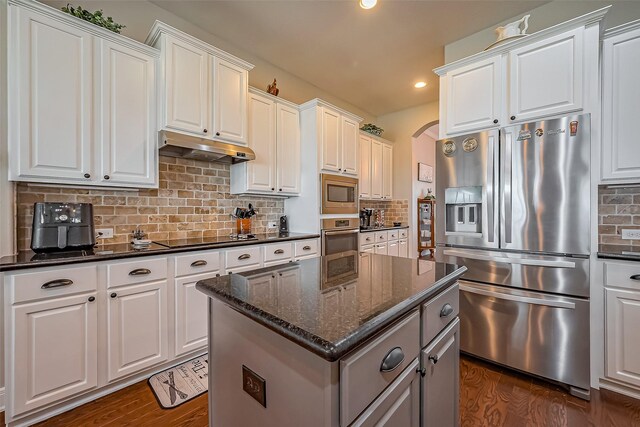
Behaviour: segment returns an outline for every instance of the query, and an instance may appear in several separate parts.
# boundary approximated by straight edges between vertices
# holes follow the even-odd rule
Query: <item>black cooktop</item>
[[[166,240],[154,241],[153,243],[169,248],[179,248],[203,246],[207,246],[217,244],[257,240],[256,236],[252,234],[246,235],[236,235],[212,237],[205,237],[189,238]]]

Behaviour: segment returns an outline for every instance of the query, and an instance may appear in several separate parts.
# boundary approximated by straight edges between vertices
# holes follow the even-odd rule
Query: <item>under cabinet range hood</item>
[[[251,160],[255,160],[255,153],[249,147],[245,147],[202,138],[169,131],[159,131],[159,149],[161,155],[214,162],[233,164],[240,163]]]

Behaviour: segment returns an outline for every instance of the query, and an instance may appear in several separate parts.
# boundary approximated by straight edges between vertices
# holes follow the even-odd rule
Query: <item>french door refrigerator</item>
[[[590,115],[574,115],[441,140],[436,143],[436,258],[441,261],[468,266],[468,271],[460,282],[461,350],[470,354],[569,386],[571,394],[588,399],[590,384],[589,347],[590,169]]]

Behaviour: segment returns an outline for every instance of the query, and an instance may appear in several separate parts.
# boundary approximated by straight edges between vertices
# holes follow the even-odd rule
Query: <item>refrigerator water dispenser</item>
[[[476,186],[474,187],[446,188],[445,192],[445,215],[446,233],[466,234],[470,234],[474,235],[482,233],[482,186]]]

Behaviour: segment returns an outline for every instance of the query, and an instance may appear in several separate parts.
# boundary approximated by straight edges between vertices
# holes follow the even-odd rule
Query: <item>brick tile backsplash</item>
[[[131,239],[130,232],[139,225],[154,240],[194,237],[208,237],[225,236],[235,232],[235,222],[230,216],[235,207],[246,207],[251,202],[259,213],[253,218],[252,231],[256,233],[266,233],[268,222],[277,221],[284,212],[284,200],[274,198],[230,195],[230,165],[161,156],[159,164],[159,189],[128,190],[100,188],[85,189],[27,184],[17,184],[17,245],[20,250],[29,249],[33,216],[33,203],[42,201],[59,202],[84,202],[94,204],[94,218],[96,228],[114,228],[114,238],[104,240],[104,243],[125,243]]]
[[[408,200],[404,199],[394,199],[396,200],[380,201],[360,200],[360,208],[384,209],[385,213],[385,221],[387,226],[391,226],[393,222],[402,222],[404,226],[408,223],[409,213],[409,207]]]
[[[621,237],[622,229],[640,229],[640,187],[618,188],[609,188],[604,186],[599,188],[598,203],[599,201],[599,225],[598,229],[599,239],[599,243],[605,245],[629,246],[640,247],[640,240],[623,240]]]

